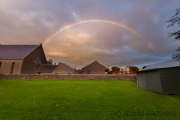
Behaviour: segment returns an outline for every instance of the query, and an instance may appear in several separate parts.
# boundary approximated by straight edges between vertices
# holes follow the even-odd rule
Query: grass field
[[[176,120],[180,119],[180,96],[176,95],[164,95],[155,93],[140,89],[138,89],[135,83],[127,81],[114,81],[98,80],[85,81],[71,80],[61,80],[57,81],[53,80],[0,80],[0,120],[65,120]]]

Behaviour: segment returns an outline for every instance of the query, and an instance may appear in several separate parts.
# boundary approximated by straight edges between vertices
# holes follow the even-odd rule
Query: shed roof
[[[144,71],[151,70],[163,68],[167,68],[176,67],[180,67],[180,63],[176,60],[170,60],[172,61],[168,61],[154,64],[148,66],[141,71]]]
[[[8,59],[6,60],[13,59],[22,59],[30,53],[40,45],[0,45],[0,59],[4,59],[4,60]]]
[[[42,65],[38,70],[38,73],[51,73],[59,66],[57,65],[45,64],[46,65]]]

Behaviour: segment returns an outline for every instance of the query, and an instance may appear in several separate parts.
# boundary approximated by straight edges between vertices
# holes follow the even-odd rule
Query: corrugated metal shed
[[[138,88],[146,89],[154,92],[166,94],[180,94],[180,64],[179,62],[175,60],[171,60],[171,61],[164,62],[150,65],[141,71],[139,72],[137,72],[137,82]]]

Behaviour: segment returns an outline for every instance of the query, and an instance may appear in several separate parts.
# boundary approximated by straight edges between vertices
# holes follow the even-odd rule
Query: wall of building
[[[90,74],[105,74],[105,69],[101,68],[96,68],[98,67],[94,68],[88,68],[82,69],[82,74],[87,74],[88,70]]]
[[[137,74],[137,78],[138,88],[147,89],[148,89],[147,83],[146,74],[144,71],[143,73],[139,73]]]
[[[10,74],[10,73],[12,66],[13,61],[15,63],[14,66],[13,73],[11,74],[19,74],[20,70],[21,62],[21,60],[0,60],[1,64],[0,70],[0,74]]]
[[[162,93],[162,87],[160,77],[159,71],[158,70],[156,71],[150,71],[146,72],[146,77],[148,85],[148,89],[155,92]]]
[[[1,75],[0,73],[0,79],[25,79],[29,80],[30,79],[34,80],[38,79],[43,80],[127,80],[131,81],[136,82],[136,76],[134,75],[84,75],[80,74],[68,75],[55,75],[49,74],[43,75],[35,74],[37,75],[32,75],[28,74],[30,75],[25,74],[23,75],[24,74],[18,75]]]
[[[82,74],[88,74],[86,73],[93,74],[105,74],[105,70],[109,68],[107,68],[101,65],[97,62],[95,62],[87,66],[82,69]],[[88,73],[88,71],[89,71],[89,72]]]
[[[67,65],[63,63],[59,63],[58,67],[51,73],[54,74],[75,74],[75,69],[70,67],[70,66]]]
[[[36,74],[37,70],[36,71],[36,67],[35,67],[33,62],[39,57],[42,63],[43,64],[47,64],[46,58],[44,52],[43,47],[42,49],[42,45],[41,45],[37,48],[23,59],[22,69],[21,70],[21,74]]]
[[[142,72],[137,74],[137,79],[138,87],[144,89],[148,89],[148,90],[160,93],[162,93],[162,86],[160,77],[159,70],[152,70],[154,71],[150,71]]]
[[[160,74],[162,86],[163,92],[166,94],[180,94],[180,67],[175,67],[177,68],[160,69]]]

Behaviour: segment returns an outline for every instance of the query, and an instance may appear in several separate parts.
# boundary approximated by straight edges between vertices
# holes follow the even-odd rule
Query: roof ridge
[[[106,68],[107,68],[107,67],[103,65],[96,60],[96,61],[93,62],[89,64],[82,68],[83,69],[90,65],[94,64],[92,63],[97,63],[102,66]]]
[[[57,66],[59,65],[47,64],[42,64],[45,65],[49,65],[53,66]]]
[[[165,61],[152,64],[150,64],[150,65],[154,65],[164,63],[172,61],[177,61],[175,60],[168,60],[170,61]],[[149,65],[148,65],[148,66],[149,66]]]
[[[15,46],[20,45],[29,45],[27,46],[33,45],[37,45],[38,46],[42,44],[42,43],[38,44],[0,44],[0,45],[4,46],[2,45],[11,45]]]
[[[22,60],[29,54],[39,47],[43,45],[41,44],[39,45],[0,45],[0,59],[15,59]]]
[[[156,69],[167,68],[176,67],[180,67],[180,63],[178,61],[174,60],[169,60],[171,61],[166,61],[159,63],[149,65],[145,68],[142,70],[144,71]]]
[[[41,44],[39,45],[34,49],[31,51],[26,55],[21,59],[23,60],[30,54],[34,51],[39,47],[43,45]]]

